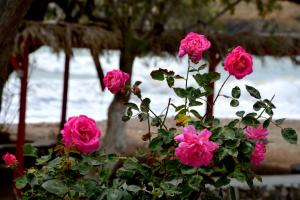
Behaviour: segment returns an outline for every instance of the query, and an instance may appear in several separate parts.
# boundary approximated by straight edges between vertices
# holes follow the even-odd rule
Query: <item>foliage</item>
[[[50,150],[48,154],[36,159],[36,168],[28,168],[25,175],[16,180],[17,189],[23,189],[23,199],[147,199],[200,199],[223,199],[212,192],[207,188],[220,188],[229,186],[232,179],[247,183],[252,188],[254,179],[262,180],[252,169],[252,163],[259,164],[252,161],[258,142],[262,150],[267,143],[267,129],[271,123],[282,129],[282,137],[291,144],[297,144],[297,134],[292,128],[281,128],[284,119],[273,120],[274,109],[273,98],[264,98],[254,86],[245,85],[245,89],[253,100],[253,111],[248,113],[243,110],[236,112],[237,118],[224,125],[221,124],[219,119],[199,112],[198,108],[206,103],[205,98],[213,94],[211,84],[221,79],[221,75],[216,72],[205,72],[206,64],[200,63],[192,64],[189,60],[186,78],[167,69],[157,69],[151,72],[151,76],[154,80],[165,82],[178,98],[182,100],[180,105],[175,105],[170,99],[163,114],[156,114],[151,108],[151,99],[143,96],[140,87],[143,82],[138,81],[131,87],[126,87],[127,91],[119,90],[126,93],[131,92],[140,101],[139,105],[133,102],[126,103],[127,109],[122,119],[127,121],[136,116],[140,121],[146,121],[148,125],[147,133],[142,137],[144,141],[148,141],[148,151],[138,153],[136,156],[123,157],[118,155],[108,154],[98,151],[88,154],[77,151],[75,142],[69,148],[60,143],[55,147],[54,151]],[[211,158],[208,163],[197,166],[191,165],[187,162],[183,162],[177,153],[180,146],[188,145],[186,153],[198,155],[202,158],[209,146],[205,146],[205,141],[218,148],[209,151]],[[214,100],[213,105],[220,96],[230,99],[229,106],[234,107],[239,107],[239,99],[242,94],[240,87],[236,86],[231,90],[231,94],[223,94],[222,90],[231,75],[227,76]],[[167,116],[170,109],[174,109],[176,113],[175,117],[176,127],[167,127],[166,122]],[[86,139],[86,126],[80,127],[79,123],[75,130],[71,129],[71,135],[83,130],[83,134],[76,137]],[[37,153],[35,148],[25,145],[25,152],[27,156],[36,157]],[[187,127],[197,129],[197,133],[190,133],[186,136],[181,134],[181,126],[185,132]],[[197,87],[191,87],[188,82],[191,78],[197,83]],[[244,68],[240,64],[235,62],[235,69],[240,71]],[[177,87],[177,81],[184,81],[185,87]],[[201,136],[203,129],[206,135],[201,138],[195,139],[194,135]],[[199,145],[197,153],[191,151],[194,145]],[[233,189],[229,187],[229,195],[235,198]],[[186,140],[192,144],[182,144],[182,140]],[[121,81],[117,79],[111,79],[112,83]],[[255,132],[247,133],[250,129]],[[201,43],[192,43],[196,45],[201,45]]]

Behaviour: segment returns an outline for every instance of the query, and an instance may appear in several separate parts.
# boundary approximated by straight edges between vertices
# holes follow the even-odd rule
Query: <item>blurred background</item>
[[[20,1],[15,5],[7,0],[0,0],[0,42],[1,49],[6,52],[0,55],[1,72],[0,87],[1,98],[0,125],[0,152],[10,151],[14,152],[18,131],[21,84],[20,77],[24,77],[27,56],[28,60],[28,83],[26,114],[26,142],[30,142],[41,148],[45,148],[54,144],[62,123],[70,116],[83,114],[96,119],[106,135],[105,139],[110,151],[132,152],[138,147],[145,147],[144,143],[139,141],[143,133],[144,125],[131,120],[126,128],[122,121],[113,118],[120,113],[124,113],[126,107],[118,105],[125,100],[113,95],[103,87],[102,79],[106,72],[113,69],[120,69],[131,74],[131,84],[138,80],[143,82],[141,86],[143,95],[152,99],[151,108],[158,113],[164,110],[170,96],[174,104],[178,103],[172,90],[159,82],[151,79],[149,74],[155,68],[168,68],[183,76],[187,72],[187,56],[179,60],[177,53],[180,40],[187,33],[192,31],[206,35],[213,44],[202,62],[211,64],[207,70],[221,72],[222,79],[215,86],[217,91],[226,76],[222,66],[222,61],[228,51],[237,45],[241,45],[254,56],[254,72],[242,80],[230,79],[223,93],[230,94],[232,87],[245,84],[255,86],[265,98],[270,98],[275,94],[274,103],[277,107],[274,115],[275,119],[285,118],[289,119],[282,125],[294,128],[300,132],[300,78],[300,2],[296,0],[161,0],[46,0]],[[271,143],[268,147],[267,157],[262,167],[257,170],[262,174],[283,174],[300,173],[300,145],[290,146],[282,139],[279,130],[271,129]],[[235,117],[236,110],[250,111],[254,102],[243,89],[239,108],[228,109],[230,100],[220,97],[213,111],[214,115],[224,121]],[[11,175],[2,165],[0,184],[5,185],[12,180]],[[10,199],[11,190],[0,191],[0,199]],[[300,176],[298,181],[285,183],[298,187],[300,183]],[[285,197],[285,189],[280,188],[277,195]],[[204,105],[199,111],[203,115],[207,110]],[[111,127],[106,126],[107,121],[111,121]],[[170,117],[176,112],[170,109]],[[68,90],[64,89],[68,80]],[[284,183],[285,177],[278,181]],[[129,101],[138,101],[132,97]],[[292,190],[299,195],[299,190]],[[176,84],[184,85],[183,81]]]

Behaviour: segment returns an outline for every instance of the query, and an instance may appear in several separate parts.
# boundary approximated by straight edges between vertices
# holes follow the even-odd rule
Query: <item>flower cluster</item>
[[[38,168],[29,170],[25,176],[16,179],[16,186],[20,189],[27,190],[24,194],[25,199],[38,196],[44,199],[99,199],[99,195],[103,199],[185,199],[196,198],[211,199],[221,199],[208,190],[207,185],[217,188],[229,185],[231,178],[253,185],[253,180],[258,177],[249,165],[258,166],[264,160],[267,146],[268,127],[271,122],[280,127],[276,122],[272,121],[274,105],[271,100],[262,98],[258,90],[253,87],[246,85],[246,91],[257,100],[253,105],[254,112],[237,111],[236,115],[240,118],[231,121],[223,126],[218,119],[207,113],[203,115],[199,112],[196,106],[200,106],[205,103],[205,97],[213,96],[211,84],[220,79],[220,74],[216,72],[205,72],[205,64],[197,64],[202,58],[205,51],[210,48],[211,42],[203,35],[195,33],[190,33],[180,42],[179,53],[179,58],[187,54],[191,62],[196,65],[188,65],[186,78],[169,70],[160,68],[151,72],[152,79],[166,82],[176,95],[183,100],[184,104],[178,105],[170,99],[167,107],[161,114],[157,114],[150,107],[151,99],[142,96],[140,87],[141,81],[136,81],[131,88],[127,84],[130,78],[128,74],[119,70],[109,71],[104,78],[105,85],[111,93],[119,95],[135,95],[140,102],[140,106],[133,102],[125,102],[127,107],[121,120],[126,121],[135,116],[141,121],[146,120],[148,126],[147,133],[142,137],[144,141],[149,140],[149,149],[144,152],[133,157],[121,156],[114,154],[104,154],[99,151],[101,132],[97,126],[95,120],[84,115],[74,116],[68,119],[59,137],[64,144],[59,143],[57,147],[47,155],[37,159]],[[238,46],[227,55],[224,62],[224,68],[229,74],[222,85],[212,103],[212,107],[220,95],[223,87],[230,76],[240,79],[253,72],[253,61],[251,55],[245,51],[242,47]],[[241,89],[237,86],[231,90],[231,95],[222,95],[231,99],[230,106],[234,107],[238,106]],[[287,128],[281,130],[283,137],[291,143],[297,143],[297,135],[293,129]],[[176,127],[168,128],[166,122],[168,112],[173,106],[175,110]],[[2,158],[9,167],[17,166],[17,161],[14,155],[7,153]],[[195,87],[189,86],[188,82],[189,76],[199,85]],[[177,87],[174,81],[185,80],[185,87]],[[117,165],[111,170],[109,166],[117,161]],[[151,126],[155,126],[156,133],[151,130]],[[260,120],[264,120],[261,126]],[[280,119],[278,123],[283,123]]]
[[[256,166],[257,166],[264,160],[266,151],[266,147],[267,143],[266,143],[268,132],[268,130],[267,129],[262,127],[263,126],[260,126],[256,127],[247,127],[246,129],[246,133],[247,139],[255,140],[255,145],[254,149],[251,154],[250,159],[251,157],[251,163]]]
[[[197,133],[195,127],[194,127],[190,125],[183,128],[183,133],[176,136],[175,139],[179,144],[177,148],[175,150],[175,154],[183,164],[188,165],[195,167],[208,166],[212,161],[213,156],[214,152],[218,149],[218,144],[215,143],[209,140],[210,137],[212,133],[206,129],[203,130],[199,133]]]

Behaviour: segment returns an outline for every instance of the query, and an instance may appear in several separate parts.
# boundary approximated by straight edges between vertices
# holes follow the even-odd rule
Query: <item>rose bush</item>
[[[254,179],[262,180],[251,168],[261,164],[264,158],[268,142],[268,128],[271,123],[282,129],[282,137],[292,144],[297,143],[297,134],[293,129],[280,127],[284,119],[273,120],[273,110],[277,107],[272,103],[273,99],[263,98],[258,90],[251,86],[245,85],[246,90],[253,98],[253,111],[248,113],[242,110],[236,112],[237,118],[222,126],[220,120],[207,114],[199,112],[198,107],[207,102],[204,98],[213,94],[212,84],[220,79],[220,74],[216,72],[205,72],[206,63],[198,64],[205,52],[211,45],[205,36],[190,32],[182,41],[179,50],[179,57],[188,54],[190,60],[185,77],[167,69],[157,69],[151,72],[151,77],[158,81],[165,81],[170,88],[181,101],[177,106],[170,97],[164,113],[156,114],[151,107],[151,99],[142,96],[141,81],[136,81],[131,88],[124,87],[128,76],[122,72],[113,70],[107,73],[105,80],[107,86],[113,94],[123,90],[135,96],[135,101],[126,104],[128,108],[122,119],[127,121],[136,116],[141,122],[145,121],[148,126],[141,138],[148,143],[148,149],[133,156],[123,156],[111,154],[105,154],[105,150],[98,150],[101,133],[96,127],[95,121],[85,116],[71,117],[59,135],[60,142],[48,155],[44,155],[36,159],[36,167],[27,169],[25,175],[16,180],[16,187],[23,190],[22,199],[110,199],[219,199],[226,198],[231,194],[231,199],[235,199],[235,191],[229,186],[232,179],[247,183],[252,188]],[[241,47],[236,47],[226,58],[224,62],[224,68],[229,74],[214,98],[213,105],[219,97],[229,98],[229,107],[238,107],[241,94],[241,88],[236,86],[231,90],[231,94],[224,94],[222,90],[228,80],[232,75],[239,80],[252,72],[253,67],[252,57]],[[173,119],[177,122],[175,127],[167,127],[166,121],[170,109],[174,109],[176,114]],[[211,188],[218,189],[223,187],[230,187],[230,192],[226,195]],[[176,87],[176,81],[185,81],[185,87]],[[197,87],[191,87],[188,81],[192,78],[197,83]],[[31,150],[31,156],[37,150]]]

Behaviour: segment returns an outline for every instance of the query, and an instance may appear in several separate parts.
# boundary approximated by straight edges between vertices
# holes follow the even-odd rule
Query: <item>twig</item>
[[[225,80],[221,86],[221,88],[220,88],[216,97],[214,101],[213,100],[213,105],[214,105],[220,95],[220,93],[228,79],[229,79],[231,75],[229,74],[227,78]]]
[[[167,107],[166,114],[165,115],[162,123],[165,124],[166,119],[168,114],[169,108],[171,102],[171,98],[169,98]]]
[[[188,81],[190,66],[190,61],[188,58],[188,67],[185,81],[185,91],[187,89]],[[185,108],[187,111],[187,97],[185,97]],[[186,114],[186,111],[185,112]]]

